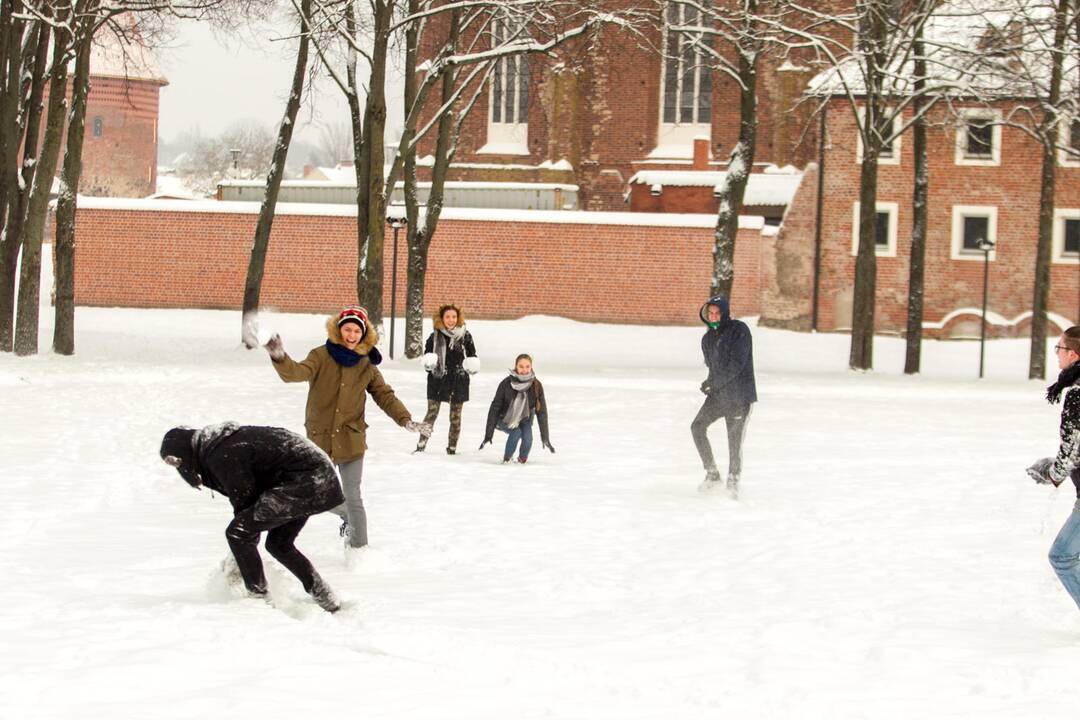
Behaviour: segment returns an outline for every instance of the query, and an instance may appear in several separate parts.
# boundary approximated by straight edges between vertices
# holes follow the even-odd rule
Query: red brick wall
[[[951,259],[952,210],[954,205],[988,205],[997,207],[997,252],[990,268],[988,310],[1011,320],[1031,309],[1038,224],[1039,179],[1041,170],[1041,147],[1018,129],[1001,128],[1001,163],[997,167],[964,166],[955,164],[955,130],[952,122],[939,114],[928,133],[929,171],[929,222],[926,259],[924,321],[938,322],[955,309],[981,306],[983,261]],[[820,306],[820,328],[824,330],[850,328],[850,298],[854,275],[852,248],[853,205],[858,199],[860,166],[856,161],[854,116],[844,101],[834,101],[828,109],[829,141],[827,145]],[[882,331],[902,331],[906,324],[906,315],[912,214],[913,164],[911,133],[902,138],[900,164],[880,166],[878,202],[894,202],[898,205],[896,257],[877,257],[876,327]],[[1049,310],[1068,318],[1077,318],[1078,272],[1077,264],[1053,264]],[[1056,206],[1080,208],[1080,168],[1058,166]],[[811,224],[814,209],[806,209]]]
[[[584,321],[675,324],[696,324],[696,310],[709,292],[713,228],[604,224],[457,220],[444,218],[431,248],[426,286],[427,313],[446,300],[461,303],[473,318],[511,318],[529,314],[550,314]],[[249,250],[257,216],[252,212],[235,213],[166,211],[183,203],[151,203],[152,211],[79,207],[77,222],[76,303],[99,306],[240,308]],[[283,311],[326,312],[355,301],[355,217],[278,214],[274,223],[262,291],[262,306]],[[759,311],[760,243],[759,230],[740,230],[732,307],[737,316],[753,315]],[[389,314],[392,234],[387,233],[385,310]],[[399,313],[404,301],[405,250],[403,236],[399,248]]]

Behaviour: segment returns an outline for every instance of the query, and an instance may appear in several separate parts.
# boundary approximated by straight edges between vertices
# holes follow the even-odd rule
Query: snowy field
[[[924,375],[902,377],[902,341],[878,339],[875,373],[846,372],[848,337],[754,329],[760,399],[749,426],[741,500],[696,491],[703,474],[688,431],[701,397],[700,329],[590,325],[551,318],[469,323],[484,365],[465,411],[460,455],[445,455],[446,408],[426,454],[412,455],[415,440],[369,404],[369,449],[364,480],[372,542],[355,567],[346,567],[335,517],[311,520],[298,542],[347,605],[335,617],[322,612],[264,552],[275,606],[232,596],[215,570],[226,553],[227,500],[192,490],[156,456],[162,433],[175,424],[201,425],[224,420],[302,428],[306,386],[281,384],[264,353],[240,348],[238,312],[78,309],[77,356],[0,357],[0,579],[0,718],[569,718],[1076,718],[1074,678],[1080,659],[1080,616],[1050,570],[1045,553],[1073,503],[1072,490],[1037,487],[1022,472],[1027,463],[1054,452],[1059,409],[1042,401],[1044,383],[1026,382],[1026,340],[990,343],[987,380],[977,382],[977,343],[926,343]],[[488,400],[516,352],[531,352],[548,394],[555,456],[536,447],[528,465],[501,465],[501,442],[478,452]],[[279,330],[290,353],[300,357],[324,339],[321,316],[263,315],[263,327]],[[382,371],[417,418],[424,413],[424,372],[400,356]],[[712,432],[719,457],[726,457],[722,422]],[[51,339],[51,313],[45,313],[42,345]]]

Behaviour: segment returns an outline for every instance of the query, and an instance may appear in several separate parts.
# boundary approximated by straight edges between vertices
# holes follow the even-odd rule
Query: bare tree
[[[299,40],[291,88],[284,117],[279,128],[277,142],[267,176],[264,198],[261,205],[248,267],[243,302],[243,317],[249,320],[252,314],[257,312],[271,229],[281,182],[284,176],[287,156],[297,115],[300,107],[308,68],[308,58],[311,35],[309,22],[312,0],[300,0],[298,17],[299,29]],[[245,320],[242,324],[242,340],[249,349],[259,344],[251,329],[251,324]]]

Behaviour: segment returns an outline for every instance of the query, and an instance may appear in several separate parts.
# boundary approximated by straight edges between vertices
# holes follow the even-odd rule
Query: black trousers
[[[714,395],[708,395],[691,426],[692,436],[706,471],[716,467],[715,460],[707,433],[709,427],[721,417],[725,418],[727,430],[729,458],[728,473],[737,475],[741,473],[741,448],[751,408],[750,404],[732,409],[730,404],[722,401]]]
[[[308,520],[306,516],[283,522],[279,520],[258,522],[254,518],[254,510],[250,508],[236,515],[226,529],[226,537],[230,548],[237,562],[241,575],[248,590],[257,594],[265,594],[268,588],[258,547],[261,532],[268,531],[265,547],[270,554],[298,578],[307,592],[311,592],[316,576],[312,563],[294,546],[294,541]]]

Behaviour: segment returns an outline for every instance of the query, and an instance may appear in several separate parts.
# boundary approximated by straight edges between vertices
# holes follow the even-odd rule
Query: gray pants
[[[355,460],[337,465],[345,498],[345,502],[330,511],[347,521],[349,529],[349,546],[356,548],[368,545],[367,524],[366,513],[361,494],[361,485],[363,466],[363,456]]]

